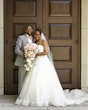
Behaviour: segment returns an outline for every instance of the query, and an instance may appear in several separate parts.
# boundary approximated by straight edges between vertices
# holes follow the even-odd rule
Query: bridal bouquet
[[[30,43],[32,44],[27,44],[24,48],[24,52],[25,62],[24,66],[26,69],[26,71],[30,71],[30,70],[33,66],[34,62],[36,58],[36,56],[38,52],[38,45],[34,43]]]

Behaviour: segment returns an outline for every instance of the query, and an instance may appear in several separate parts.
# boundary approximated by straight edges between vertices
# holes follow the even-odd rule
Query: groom
[[[28,43],[32,43],[33,41],[33,36],[32,35],[33,29],[30,25],[28,26],[27,26],[25,30],[25,34],[23,35],[18,36],[16,43],[15,52],[17,55],[15,63],[16,66],[18,66],[18,94],[19,94],[22,88],[22,87],[26,73],[26,71],[24,67],[24,46]]]

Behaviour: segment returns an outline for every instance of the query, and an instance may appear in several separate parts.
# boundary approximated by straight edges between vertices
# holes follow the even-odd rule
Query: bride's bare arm
[[[46,41],[43,41],[44,51],[45,52],[38,53],[38,57],[39,56],[47,55],[48,53],[48,45]]]

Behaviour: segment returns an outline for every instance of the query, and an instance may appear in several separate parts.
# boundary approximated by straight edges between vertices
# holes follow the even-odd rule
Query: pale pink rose
[[[30,53],[28,53],[27,56],[30,57]]]

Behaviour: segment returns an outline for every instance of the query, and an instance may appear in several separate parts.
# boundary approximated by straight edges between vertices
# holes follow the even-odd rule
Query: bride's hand
[[[37,56],[35,57],[40,56],[40,52],[39,51],[36,55]]]

